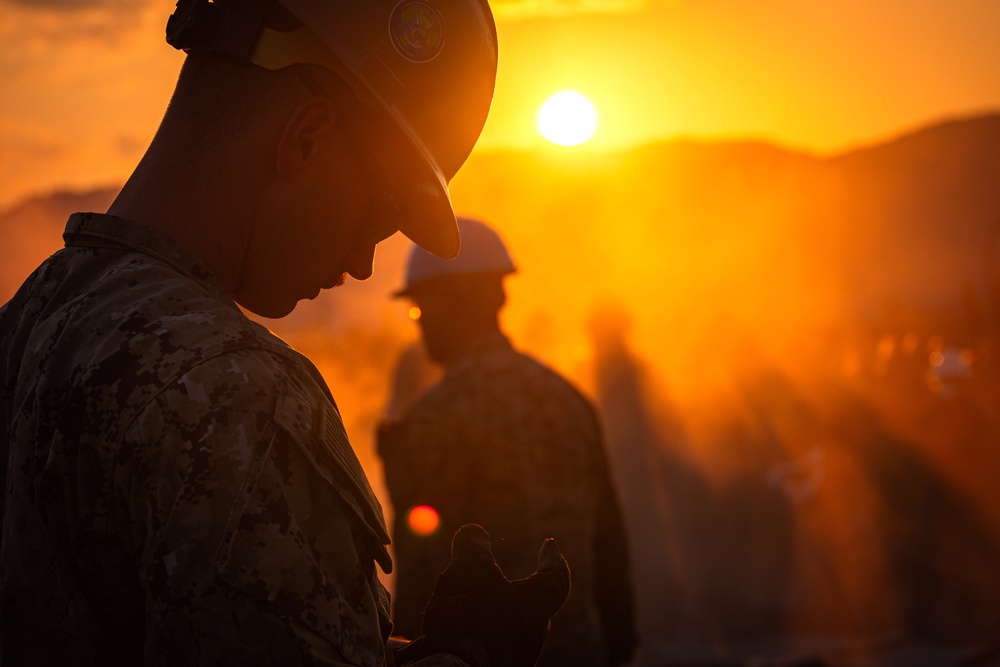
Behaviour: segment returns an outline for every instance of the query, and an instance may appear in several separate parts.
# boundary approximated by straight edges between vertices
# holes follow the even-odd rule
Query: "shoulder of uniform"
[[[515,350],[512,357],[519,373],[523,374],[535,385],[568,397],[573,397],[589,405],[590,401],[574,383],[565,376],[532,355]]]
[[[382,508],[351,445],[340,414],[325,385],[308,360],[288,348],[288,353],[281,353],[288,364],[288,372],[283,376],[275,408],[275,423],[292,437],[317,471],[331,484],[367,530],[378,548],[377,559],[385,572],[391,571],[391,561],[385,548],[389,539]]]
[[[350,443],[339,411],[323,379],[315,367],[307,358],[261,328],[256,344],[205,359],[180,379],[183,383],[194,374],[197,381],[195,390],[207,396],[222,392],[229,396],[235,391],[247,391],[266,399],[273,407],[273,421],[301,450],[315,470],[330,484],[367,530],[377,548],[377,560],[386,572],[391,571],[391,562],[384,546],[390,542],[382,508]]]

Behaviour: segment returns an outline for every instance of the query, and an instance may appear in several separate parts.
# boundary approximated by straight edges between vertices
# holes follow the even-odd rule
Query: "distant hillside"
[[[886,293],[925,303],[944,302],[965,291],[987,302],[986,286],[1000,271],[1000,256],[993,257],[996,233],[1000,232],[1000,115],[944,123],[900,138],[894,141],[832,158],[828,163],[836,175],[841,192],[839,212],[848,223],[861,224],[853,250],[841,256],[843,272],[854,277],[850,288],[871,299]]]
[[[786,328],[855,318],[878,319],[888,310],[953,309],[968,301],[985,314],[997,297],[988,288],[1000,273],[1000,252],[991,251],[1000,221],[1000,114],[944,123],[880,144],[823,160],[761,143],[665,142],[595,159],[581,155],[560,160],[545,152],[475,155],[454,183],[459,209],[485,214],[503,227],[524,260],[525,274],[540,273],[531,290],[542,303],[573,304],[579,291],[615,293],[634,309],[660,309],[652,324],[672,334],[678,322],[695,322],[695,329],[720,319],[748,322],[766,313]]]
[[[33,197],[0,213],[0,248],[4,249],[5,258],[0,264],[0,303],[11,297],[20,283],[47,257],[63,245],[61,236],[68,216],[73,211],[105,211],[118,191],[118,187],[82,192],[59,192]]]
[[[634,310],[655,305],[657,323],[684,319],[699,327],[720,318],[743,322],[766,311],[789,327],[830,318],[878,315],[890,303],[909,308],[974,301],[985,314],[994,298],[986,293],[1000,271],[1000,253],[994,248],[1000,223],[1000,114],[943,123],[892,140],[824,160],[763,143],[670,141],[597,156],[569,151],[475,153],[452,186],[458,212],[486,217],[504,230],[523,271],[512,289],[526,307],[518,327],[535,330],[549,303],[560,303],[571,327],[577,328],[596,298],[614,294]],[[114,195],[114,188],[87,193],[61,193],[35,198],[0,214],[0,243],[14,251],[0,270],[0,298],[7,299],[30,269],[61,244],[59,236],[67,214],[76,209],[103,210]],[[382,301],[399,279],[405,244],[394,242],[382,251],[376,279],[359,290],[373,301]],[[359,314],[349,303],[353,296],[342,292],[302,308],[308,322],[337,312]]]

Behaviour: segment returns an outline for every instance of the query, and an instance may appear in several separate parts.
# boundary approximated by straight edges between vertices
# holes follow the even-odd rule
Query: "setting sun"
[[[597,113],[592,103],[583,95],[574,91],[561,91],[548,98],[541,107],[537,116],[537,127],[542,136],[553,143],[564,146],[574,146],[588,141],[593,135],[597,126]]]

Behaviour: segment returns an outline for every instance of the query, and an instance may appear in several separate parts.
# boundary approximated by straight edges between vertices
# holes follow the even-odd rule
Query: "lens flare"
[[[411,306],[408,311],[408,315],[411,320],[415,321],[419,320],[421,315],[421,311],[419,307],[415,306]]]
[[[436,531],[440,522],[439,516],[436,510],[432,507],[425,505],[413,507],[408,516],[408,524],[411,531],[418,535],[429,535]]]

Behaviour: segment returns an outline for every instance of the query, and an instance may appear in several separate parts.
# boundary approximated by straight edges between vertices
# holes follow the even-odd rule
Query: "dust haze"
[[[970,645],[993,639],[1000,624],[1000,587],[994,567],[1000,552],[1000,497],[993,491],[1000,467],[1000,351],[1000,115],[944,123],[857,151],[822,159],[762,143],[671,142],[603,154],[552,151],[476,153],[452,185],[458,213],[486,219],[502,231],[520,271],[508,280],[509,301],[503,322],[515,345],[560,370],[597,401],[627,513],[639,594],[643,662],[819,655],[845,660],[878,657],[913,642]],[[334,392],[356,449],[389,513],[371,435],[384,412],[397,359],[417,341],[404,304],[389,297],[400,283],[407,241],[398,235],[379,247],[374,278],[333,291],[266,325],[315,360]],[[115,193],[109,191],[36,198],[0,215],[0,241],[8,258],[0,275],[0,298],[6,300],[35,265],[56,248],[66,213],[76,208],[102,209]]]

